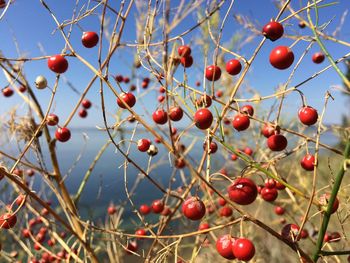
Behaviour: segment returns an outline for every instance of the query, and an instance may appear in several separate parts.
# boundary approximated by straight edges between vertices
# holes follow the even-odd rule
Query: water
[[[115,146],[111,143],[98,161],[82,193],[78,206],[82,219],[101,220],[105,218],[108,205],[112,202],[125,208],[124,218],[128,219],[124,223],[128,226],[136,217],[127,198],[124,186],[124,158],[120,153],[115,151]],[[65,143],[57,142],[57,155],[67,188],[72,195],[76,193],[86,172],[100,150],[109,138],[106,132],[101,131],[95,129],[73,129],[71,140]],[[182,183],[179,170],[175,170],[170,163],[168,153],[163,146],[158,144],[159,154],[152,159],[151,171],[149,175],[165,189],[169,187],[175,191]],[[143,177],[132,197],[136,207],[144,203],[149,205],[154,199],[163,198],[163,193],[148,180]],[[200,158],[203,151],[202,145],[206,134],[196,129],[191,129],[191,137],[184,137],[181,141],[188,146],[194,141],[194,145],[189,156],[197,162]],[[231,167],[233,162],[228,161],[229,153],[219,147],[218,152],[212,156],[212,172],[217,170],[224,166]],[[135,144],[131,144],[130,157],[146,171],[149,157],[146,153],[142,153],[138,151]],[[230,142],[234,145],[255,147],[255,142],[245,136],[252,133],[239,133],[235,132]],[[138,176],[140,172],[130,163],[127,168],[128,189],[130,189]],[[321,136],[321,142],[331,145],[336,144],[337,138],[328,132]],[[3,146],[3,151],[8,152],[15,156],[19,154],[13,143]],[[38,173],[33,180],[33,189],[39,191],[42,185],[42,181]],[[134,141],[143,138],[149,138],[149,134],[141,129],[135,134]],[[46,163],[50,164],[48,152],[44,147],[43,151]],[[57,205],[57,200],[48,194],[49,199],[53,200],[53,205]],[[288,148],[293,146],[294,141],[290,136]],[[116,143],[121,140],[122,135],[118,134],[115,139]],[[125,138],[130,138],[131,130],[124,134]],[[30,153],[28,159],[34,160],[34,154]],[[127,140],[122,148],[126,149],[129,142]],[[253,130],[254,139],[259,131]],[[187,183],[192,179],[186,174]],[[262,146],[266,141],[261,138]],[[309,130],[310,135],[314,130]],[[182,169],[186,173],[188,169]],[[158,165],[153,167],[154,163]]]

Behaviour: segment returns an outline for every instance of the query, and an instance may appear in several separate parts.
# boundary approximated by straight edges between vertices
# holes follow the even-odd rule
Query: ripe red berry
[[[221,208],[219,212],[220,216],[223,217],[228,217],[232,216],[233,212],[233,211],[230,207],[226,206],[225,206]]]
[[[213,120],[213,116],[211,112],[208,109],[204,108],[203,109],[199,109],[195,114],[194,116],[194,120],[196,127],[203,130],[208,129],[211,125]]]
[[[65,127],[61,128],[60,127],[58,128],[57,129],[55,133],[55,137],[58,141],[62,142],[66,142],[70,139],[71,135],[71,133],[69,129]]]
[[[99,37],[97,33],[95,32],[84,32],[81,40],[83,45],[87,48],[91,48],[97,45],[99,40]]]
[[[179,169],[184,168],[186,164],[183,158],[177,158],[174,163],[175,167]]]
[[[84,109],[80,109],[79,113],[78,113],[81,118],[86,118],[88,114],[88,112]]]
[[[274,128],[272,125],[268,124],[264,124],[264,125],[261,132],[262,132],[263,136],[267,138],[268,138],[273,135],[275,134],[279,134],[280,132],[280,131],[279,127]]]
[[[273,188],[263,187],[260,192],[261,196],[264,200],[268,202],[272,202],[276,200],[278,196],[278,192],[276,188]]]
[[[26,172],[26,174],[30,177],[34,176],[35,175],[35,171],[32,169],[27,169]]]
[[[191,54],[191,48],[189,46],[183,45],[181,46],[179,46],[178,51],[178,55],[182,57],[189,57]]]
[[[52,113],[48,115],[46,119],[47,123],[47,125],[52,126],[54,126],[58,124],[59,120],[58,116],[56,114],[52,114]]]
[[[165,93],[166,91],[166,90],[162,85],[159,89],[160,94],[161,93]]]
[[[273,151],[280,151],[284,150],[287,146],[288,142],[286,138],[282,135],[280,134],[276,134],[271,136],[267,139],[267,144],[269,148]]]
[[[13,228],[15,225],[17,221],[17,218],[15,214],[10,213],[6,213],[0,216],[0,228],[7,229]]]
[[[285,185],[280,182],[276,181],[276,189],[279,190],[283,190],[287,187]]]
[[[64,56],[60,55],[54,55],[49,58],[47,64],[48,62],[48,65],[49,69],[56,73],[60,74],[66,72],[66,71],[68,68],[68,62],[65,58]]]
[[[264,183],[265,185],[265,187],[270,188],[275,188],[276,186],[276,182],[275,180],[271,178],[267,178]]]
[[[244,105],[240,110],[241,112],[250,115],[248,116],[253,116],[254,114],[254,108],[250,105]]]
[[[201,231],[201,230],[205,230],[210,228],[210,225],[207,223],[201,223],[199,226],[198,230]]]
[[[233,59],[229,60],[226,64],[226,69],[227,73],[229,73],[231,75],[237,75],[241,72],[242,66],[239,60],[235,59]]]
[[[117,210],[115,206],[114,205],[110,205],[107,210],[108,214],[111,215],[115,214]]]
[[[306,239],[309,235],[308,231],[306,229],[302,229],[300,235],[300,236],[302,239]]]
[[[286,46],[278,46],[271,51],[269,60],[270,60],[271,65],[276,68],[282,70],[289,68],[292,64],[294,60],[294,55],[290,48]]]
[[[138,246],[136,242],[137,241],[130,241],[132,242],[128,242],[126,249],[126,253],[128,254],[132,254],[132,252],[136,252],[138,248]]]
[[[137,235],[141,236],[145,236],[146,234],[146,230],[142,229],[138,229],[135,233]]]
[[[199,107],[203,106],[206,107],[206,108],[211,106],[212,102],[212,101],[211,97],[206,94],[202,96],[196,101],[198,102],[196,102]]]
[[[209,152],[207,153],[212,154],[213,154],[217,151],[218,147],[216,143],[215,142],[211,142],[209,146]],[[207,143],[206,141],[203,145],[203,149],[206,150],[207,150],[208,146],[207,148]]]
[[[248,128],[250,124],[250,120],[248,116],[246,115],[241,114],[237,114],[234,118],[232,122],[233,127],[238,131],[242,131],[247,129]]]
[[[10,87],[5,87],[7,88],[2,89],[2,94],[3,92],[4,97],[8,97],[12,96],[14,92]]]
[[[234,161],[238,159],[238,156],[236,154],[232,154],[230,157],[232,161]]]
[[[31,233],[32,232],[28,229],[26,228],[22,230],[22,236],[25,238],[29,238]]]
[[[158,102],[160,102],[160,103],[164,101],[165,99],[166,98],[162,95],[159,95],[157,98]]]
[[[126,83],[126,84],[130,82],[130,78],[129,77],[125,77],[124,75],[123,80],[123,82]]]
[[[162,216],[166,216],[170,215],[172,211],[171,210],[168,206],[165,206],[162,212],[161,213]]]
[[[244,149],[244,153],[250,156],[253,154],[253,150],[249,147],[247,147]]]
[[[223,91],[222,90],[218,90],[215,92],[215,96],[219,98],[223,96]]]
[[[191,67],[193,64],[193,58],[192,56],[188,56],[186,57],[181,57],[180,61],[182,65],[186,68]]]
[[[225,206],[226,204],[226,200],[220,197],[218,200],[218,204],[221,206]]]
[[[274,210],[277,215],[283,215],[285,213],[285,209],[283,207],[279,206],[275,206]]]
[[[178,121],[182,119],[183,115],[183,111],[180,107],[176,106],[169,108],[169,118],[173,121]]]
[[[164,204],[162,200],[156,200],[152,202],[152,209],[154,213],[158,214],[162,212],[164,208]]]
[[[214,65],[211,65],[207,67],[205,71],[205,75],[206,79],[210,81],[214,81],[218,80],[221,76],[221,70],[218,66]]]
[[[300,163],[303,168],[307,171],[312,171],[314,170],[315,158],[312,154],[306,154],[302,159]]]
[[[206,209],[204,203],[199,199],[195,197],[191,197],[185,201],[182,206],[182,209],[184,216],[193,221],[199,220],[205,215],[206,211]]]
[[[151,144],[151,141],[148,139],[142,139],[138,140],[137,146],[139,151],[144,152],[146,152],[149,148]]]
[[[300,227],[295,224],[287,224],[282,228],[281,233],[282,237],[283,237],[288,240],[294,242],[292,241],[296,241],[296,238],[298,235]],[[298,241],[300,239],[300,235],[299,237]]]
[[[317,64],[319,64],[323,62],[325,58],[324,54],[320,52],[316,52],[318,53],[313,54],[312,59],[313,62]]]
[[[222,235],[224,236],[220,236],[217,240],[216,245],[217,252],[223,257],[230,260],[236,259],[233,253],[233,245],[235,241],[235,237],[234,239],[231,235]]]
[[[228,194],[230,199],[236,203],[242,205],[248,205],[255,201],[256,198],[258,193],[257,187],[255,183],[252,180],[248,178],[237,178],[232,185],[228,187]]]
[[[159,109],[155,111],[152,115],[153,120],[158,124],[162,125],[166,123],[167,123],[168,119],[168,115],[163,109]]]
[[[21,86],[18,88],[21,93],[25,92],[27,90],[26,86],[22,86],[24,85]]]
[[[331,194],[329,193],[325,193],[327,194],[323,194],[319,199],[320,204],[324,206],[328,206],[329,201]],[[339,199],[336,197],[334,202],[333,205],[331,212],[331,213],[335,213],[338,209],[339,205]]]
[[[333,232],[330,234],[330,238],[329,242],[339,242],[341,238],[341,236],[339,232]]]
[[[88,99],[83,99],[81,103],[83,108],[87,109],[91,108],[92,104],[91,103]]]
[[[309,106],[306,106],[299,109],[298,114],[298,116],[301,122],[304,124],[309,126],[314,124],[317,122],[318,116],[317,110]]]
[[[141,214],[146,215],[150,213],[151,212],[151,208],[147,205],[144,204],[140,206],[139,211]]]
[[[136,99],[134,95],[132,93],[128,92],[129,93],[122,93],[120,94],[120,98],[117,98],[117,103],[121,108],[126,109],[126,107],[123,103],[122,101],[123,101],[131,108],[135,105],[136,101]]]
[[[115,78],[116,81],[119,82],[123,82],[124,79],[122,75],[116,75]]]
[[[240,239],[236,239],[232,246],[232,250],[234,255],[238,260],[247,261],[251,260],[254,257],[255,253],[255,249],[254,245],[249,239],[243,238],[238,238]]]
[[[264,26],[262,30],[262,33],[264,36],[272,41],[274,41],[282,37],[284,30],[283,26],[278,22],[274,21],[271,21]]]

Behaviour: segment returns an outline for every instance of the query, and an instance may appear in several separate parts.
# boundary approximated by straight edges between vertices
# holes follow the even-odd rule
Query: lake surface
[[[106,210],[111,201],[117,205],[122,205],[125,209],[124,218],[128,219],[124,224],[129,225],[135,216],[127,199],[124,186],[124,159],[121,153],[115,151],[115,146],[111,144],[106,150],[98,161],[82,193],[79,204],[80,216],[85,219],[103,220],[106,215]],[[65,143],[57,142],[56,147],[61,170],[65,177],[65,182],[70,193],[74,195],[77,191],[85,174],[101,148],[109,139],[106,132],[93,128],[89,129],[73,129],[71,140]],[[152,164],[159,164],[148,174],[165,188],[177,189],[182,183],[180,176],[180,171],[176,170],[170,165],[168,153],[163,146],[158,144],[159,154],[152,159]],[[162,198],[163,193],[144,177],[138,186],[132,197],[136,207],[144,203],[149,204],[155,199]],[[184,137],[181,141],[187,145],[194,144],[189,157],[198,162],[203,151],[203,140],[205,133],[192,128],[190,137]],[[229,160],[229,153],[219,147],[218,153],[212,155],[212,172],[224,167],[230,170],[232,166],[237,164]],[[249,146],[255,149],[255,141],[246,142],[246,135],[253,133],[255,140],[260,133],[256,130],[249,133],[234,133],[231,143],[240,147]],[[146,153],[142,153],[138,151],[135,144],[131,144],[130,158],[136,161],[142,168],[146,170],[149,157]],[[129,163],[127,170],[128,189],[130,189],[140,172]],[[2,150],[15,156],[18,156],[18,148],[12,141],[11,145],[2,143]],[[329,132],[321,136],[321,142],[331,145],[336,144],[338,139]],[[42,183],[39,173],[33,177],[33,189],[37,191],[41,190]],[[152,138],[143,130],[138,130],[133,141],[143,138]],[[50,169],[50,162],[46,149],[42,149],[48,166]],[[289,135],[289,148],[293,147],[294,136]],[[188,183],[191,178],[187,174],[187,168],[183,169]],[[125,138],[129,139],[131,135],[131,130],[124,134]],[[121,140],[121,132],[115,138],[116,143]],[[265,140],[262,136],[258,141],[264,146]],[[47,198],[52,200],[54,206],[57,201],[48,195]],[[28,159],[34,160],[35,156],[31,153]],[[126,141],[123,147],[125,150],[129,142]],[[307,132],[312,135],[313,130]],[[309,147],[313,147],[312,142]]]

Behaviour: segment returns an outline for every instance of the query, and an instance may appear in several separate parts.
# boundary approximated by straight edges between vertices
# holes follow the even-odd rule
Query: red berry
[[[193,64],[193,57],[191,56],[187,56],[189,57],[181,57],[180,61],[182,65],[186,68],[191,67]]]
[[[254,108],[250,105],[244,105],[240,110],[241,112],[250,115],[248,116],[253,116],[254,114]]]
[[[166,98],[162,95],[159,95],[157,98],[158,102],[160,102],[160,103],[164,101],[165,99]]]
[[[231,160],[235,161],[236,159],[237,161],[238,156],[236,154],[232,154],[231,156]]]
[[[162,200],[156,200],[152,202],[152,209],[154,213],[158,214],[162,212],[164,208],[164,202],[163,204]]]
[[[284,150],[287,146],[288,142],[286,138],[282,135],[280,134],[276,134],[271,136],[270,136],[267,141],[267,144],[269,148],[273,151],[280,151]]]
[[[82,44],[87,48],[91,48],[97,45],[98,44],[99,38],[98,34],[94,32],[84,32],[82,36]]]
[[[267,178],[266,180],[265,178],[265,187],[270,188],[275,188],[276,186],[276,182],[275,180],[271,178]]]
[[[314,124],[317,122],[318,116],[317,110],[309,106],[306,106],[299,109],[298,114],[300,121],[304,124],[309,126]]]
[[[241,72],[242,66],[239,60],[235,59],[233,59],[229,60],[226,64],[226,69],[227,73],[229,73],[231,75],[237,75]]]
[[[166,90],[162,85],[159,89],[160,94],[161,93],[165,93],[166,91]]]
[[[207,80],[211,81],[215,81],[219,79],[221,75],[221,70],[218,66],[214,65],[211,65],[207,67],[205,71],[205,76]]]
[[[234,255],[238,260],[247,261],[251,260],[254,257],[255,253],[255,249],[254,245],[249,239],[243,238],[238,238],[240,239],[236,239],[232,246],[232,250]]]
[[[15,214],[10,213],[6,213],[0,216],[0,228],[7,229],[13,228],[15,225],[17,221],[17,218]]]
[[[25,238],[29,238],[31,233],[32,232],[28,229],[23,229],[22,232],[22,236]]]
[[[14,92],[10,87],[7,87],[3,89],[2,92],[4,96],[4,97],[8,97],[12,96]]]
[[[132,254],[132,252],[136,252],[138,248],[138,246],[136,242],[134,241],[130,242],[127,244],[126,250],[127,254]]]
[[[223,91],[221,90],[217,90],[215,94],[215,96],[219,98],[223,96]]]
[[[331,235],[328,231],[324,236],[323,242],[325,242],[325,243],[330,241],[331,239]]]
[[[301,21],[300,21],[298,25],[300,28],[305,28],[306,26],[305,22]]]
[[[244,149],[244,153],[250,156],[253,154],[253,150],[251,148],[247,147]]]
[[[302,229],[300,235],[300,236],[302,239],[306,239],[309,235],[308,231],[306,229]]]
[[[339,242],[341,238],[341,236],[339,232],[332,232],[330,236],[331,236],[329,242]]]
[[[25,92],[27,90],[26,86],[21,86],[18,88],[21,93]]]
[[[251,179],[247,178],[237,178],[232,185],[228,187],[228,190],[229,198],[236,203],[242,205],[248,205],[255,201],[256,197],[257,197],[258,191],[256,185]]]
[[[136,86],[134,85],[130,85],[129,91],[130,90],[131,91],[135,91],[136,90]]]
[[[31,177],[35,175],[35,171],[32,169],[27,169],[26,172],[29,177]]]
[[[22,202],[23,204],[25,200],[25,196],[22,194],[21,194],[17,197],[16,202],[16,203],[18,206],[22,205]]]
[[[223,257],[230,260],[236,259],[233,253],[233,245],[235,242],[235,238],[234,238],[230,235],[222,235],[224,236],[220,236],[217,240],[216,245],[217,252]]]
[[[137,146],[139,151],[144,152],[146,152],[149,148],[151,144],[151,141],[148,139],[142,139],[138,140]]]
[[[85,109],[81,109],[78,114],[80,114],[78,115],[82,118],[86,118],[88,114],[88,113]]]
[[[204,223],[200,224],[198,229],[199,231],[209,229],[210,227],[211,226],[207,223]]]
[[[119,82],[123,82],[124,79],[122,75],[116,75],[115,78],[116,81]]]
[[[52,113],[48,115],[46,119],[47,123],[47,125],[52,126],[54,126],[58,124],[59,120],[58,116],[56,114],[52,114]]]
[[[115,214],[117,210],[115,206],[114,205],[110,205],[107,210],[108,214],[111,215]]]
[[[60,74],[66,72],[66,71],[68,68],[68,61],[61,55],[54,55],[49,58],[47,64],[48,62],[48,65],[49,69],[56,73]]]
[[[174,164],[176,168],[180,169],[185,167],[186,164],[183,158],[178,158],[176,159]]]
[[[206,107],[206,108],[211,106],[212,102],[212,101],[211,97],[205,94],[206,95],[201,96],[200,99],[196,100],[198,101],[196,102],[199,107],[203,106]]]
[[[279,127],[274,128],[272,125],[268,124],[264,124],[264,125],[261,132],[262,132],[263,136],[267,138],[268,138],[273,135],[275,134],[279,134],[280,132],[280,131]]]
[[[152,115],[153,120],[158,124],[162,125],[166,123],[167,123],[168,119],[168,115],[163,109],[159,109],[155,111]]]
[[[286,224],[282,229],[281,233],[282,237],[283,237],[288,240],[294,242],[292,241],[296,241],[296,238],[298,235],[300,227],[294,224]],[[299,238],[300,240],[300,237]]]
[[[228,217],[232,216],[233,212],[233,211],[230,207],[226,206],[225,206],[221,208],[219,212],[220,216],[223,217]]]
[[[232,122],[233,127],[238,131],[242,131],[247,129],[248,128],[250,124],[250,120],[248,116],[246,115],[241,114],[237,114],[234,118]]]
[[[201,85],[200,81],[196,81],[195,85],[198,87]]]
[[[324,206],[328,206],[328,204],[331,194],[329,193],[325,193],[327,194],[323,194],[319,199],[320,204]],[[339,206],[339,199],[336,197],[334,202],[333,205],[331,212],[331,213],[335,213],[337,210]]]
[[[209,152],[207,153],[213,154],[217,151],[218,147],[216,143],[215,142],[211,142],[209,146]],[[207,150],[208,146],[207,148],[207,143],[206,141],[203,145],[203,149],[206,150]]]
[[[283,190],[287,187],[285,185],[277,181],[276,182],[276,189],[279,190]]]
[[[181,46],[179,46],[178,51],[178,55],[182,57],[187,57],[191,55],[191,48],[189,46],[183,45]]]
[[[218,200],[218,204],[221,206],[225,206],[226,204],[226,200],[220,197]]]
[[[205,215],[206,211],[206,209],[204,203],[199,199],[195,197],[191,197],[185,201],[182,206],[182,211],[185,217],[186,217],[189,219],[194,221],[199,220]]]
[[[315,158],[314,156],[310,154],[306,154],[302,159],[300,163],[303,168],[307,171],[312,171],[314,170]]]
[[[262,33],[264,36],[272,41],[274,41],[282,37],[284,30],[283,26],[279,23],[275,21],[271,21],[264,26],[262,30]]]
[[[283,215],[285,213],[285,209],[283,207],[279,206],[275,206],[275,209],[274,210],[277,215]]]
[[[87,99],[83,99],[81,103],[83,108],[88,109],[92,106],[91,102]]]
[[[205,109],[200,109],[195,113],[194,118],[195,123],[196,127],[203,130],[208,129],[211,125],[213,120],[213,116],[211,112],[208,109],[204,108]]]
[[[145,236],[146,234],[146,230],[142,229],[138,229],[135,233],[137,235],[141,236]]]
[[[313,62],[317,64],[319,64],[323,62],[325,58],[324,54],[320,52],[316,52],[318,53],[313,54],[312,59]]]
[[[139,211],[141,214],[146,215],[150,213],[151,212],[151,208],[147,205],[144,204],[140,206]]]
[[[128,77],[123,77],[123,82],[127,84],[128,83],[130,82],[130,78]]]
[[[123,103],[122,101],[123,101],[131,108],[135,105],[136,101],[136,99],[134,95],[132,93],[128,92],[129,93],[122,93],[120,94],[120,98],[117,98],[117,103],[121,108],[126,109],[126,107]]]
[[[294,55],[290,48],[286,46],[279,46],[275,48],[274,48],[270,54],[270,62],[272,66],[276,68],[281,70],[289,68],[292,64],[294,60]]]
[[[57,128],[56,132],[55,133],[55,137],[58,141],[63,142],[65,142],[69,140],[71,136],[71,133],[69,129],[65,127],[61,128]]]
[[[174,106],[169,109],[169,118],[173,121],[178,121],[182,119],[183,115],[183,111],[180,107],[176,106],[176,107]]]
[[[262,188],[260,193],[262,198],[266,201],[271,202],[275,201],[278,196],[278,192],[276,188],[270,188],[264,187]]]
[[[161,213],[162,216],[166,216],[170,215],[172,211],[171,210],[169,207],[165,206],[162,212]]]

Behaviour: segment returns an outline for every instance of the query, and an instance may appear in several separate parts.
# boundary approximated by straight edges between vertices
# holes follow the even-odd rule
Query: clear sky
[[[39,47],[39,43],[48,55],[60,53],[64,47],[64,41],[59,32],[55,31],[55,24],[51,17],[38,0],[15,0],[0,22],[0,28],[1,36],[0,49],[6,57],[19,57],[14,40],[16,38],[20,52],[28,57],[35,57],[43,55]],[[268,21],[277,14],[278,10],[271,0],[236,0],[224,27],[222,43],[226,44],[237,34],[243,35],[243,41],[248,39],[253,34],[248,29],[238,23],[234,16],[239,14],[247,18],[260,28]],[[341,113],[349,112],[348,102],[341,93],[331,86],[341,85],[341,80],[332,68],[325,73],[299,88],[306,94],[308,104],[322,111],[325,91],[329,89],[336,100],[330,102],[325,118],[325,123],[336,123],[340,121]],[[272,94],[275,88],[286,81],[292,69],[281,71],[272,68],[268,61],[268,57],[271,49],[278,45],[291,45],[294,41],[286,38],[273,42],[267,41],[254,62],[242,89],[246,89],[248,85],[263,95]],[[82,29],[75,26],[72,33],[71,40],[73,47],[90,62],[96,66],[98,48],[86,49],[81,44],[82,30],[99,32],[99,14],[103,10],[99,7],[93,15],[82,20],[79,24]],[[64,121],[78,100],[78,96],[62,81],[58,89],[53,111]],[[342,16],[350,6],[348,0],[341,0],[335,5],[320,9],[320,24],[333,20],[325,30],[326,33],[331,33],[339,26]],[[69,69],[64,75],[79,91],[83,91],[93,74],[75,58],[69,58]],[[129,48],[121,48],[113,58],[111,62],[110,73],[131,76],[131,67],[134,57],[135,49]],[[303,60],[290,85],[297,84],[328,65],[328,60],[319,65],[312,63],[311,58],[313,53],[320,50],[316,43]],[[37,75],[45,75],[52,87],[56,75],[48,69],[46,60],[25,63],[23,69],[30,83],[34,85],[34,81]],[[71,19],[75,1],[69,0],[46,0],[47,3],[57,16],[60,22]],[[201,50],[193,44],[193,50],[195,66],[187,70],[189,78],[189,84],[194,85],[195,81],[203,79],[204,58]],[[90,109],[87,119],[81,119],[76,115],[70,127],[102,125],[102,115],[99,109]],[[19,96],[16,94],[10,98],[0,97],[0,111],[3,115],[14,105],[18,105],[18,114],[24,114],[27,109]],[[139,16],[134,7],[129,17],[121,43],[135,43],[136,38],[135,17]],[[145,109],[151,112],[159,105],[156,100],[158,93],[153,90],[144,100],[135,107],[136,111],[140,113]],[[282,113],[294,117],[301,104],[300,97],[296,94],[289,95]],[[173,31],[170,35],[174,36],[196,24],[197,18],[197,11],[188,15]],[[286,34],[313,35],[309,29],[299,29],[296,19],[290,19],[284,23]],[[262,36],[257,36],[240,49],[236,46],[232,49],[249,59],[257,43],[261,42]],[[349,52],[350,48],[329,41],[324,42],[334,58],[338,58]],[[100,104],[99,87],[97,82],[88,93],[87,97],[99,108]],[[345,21],[337,37],[342,40],[349,41],[350,31],[349,17],[345,17]],[[118,108],[113,97],[106,87],[106,99],[108,112],[115,112]],[[47,105],[50,97],[50,90],[34,90],[43,105]],[[309,42],[301,41],[292,48],[297,60],[305,49]],[[201,35],[198,28],[184,37],[185,43],[190,43]],[[223,17],[231,1],[226,1],[219,14]],[[137,72],[138,77],[147,77],[148,73],[140,68]],[[9,84],[2,74],[0,80],[0,86],[4,87]],[[299,9],[301,1],[291,1],[294,9]],[[110,20],[110,30],[116,16],[109,11]],[[140,81],[134,77],[125,89],[131,84],[139,85]],[[272,104],[276,100],[270,100],[261,104],[263,108]],[[208,63],[212,63],[213,49],[207,55]],[[121,1],[110,1],[113,7],[117,7]],[[87,5],[89,1],[80,1],[79,8]],[[171,1],[174,7],[181,1]],[[245,92],[242,96],[246,98],[252,96]],[[172,14],[176,13],[176,8],[172,8]],[[175,75],[182,80],[182,74]],[[344,65],[340,65],[341,70],[345,69]],[[232,57],[229,55],[224,56],[228,59]],[[302,13],[302,17],[306,17],[306,13]],[[93,1],[90,6],[97,4]],[[288,16],[288,12],[281,17]],[[261,112],[259,117],[264,117]],[[221,86],[217,82],[216,87]],[[202,86],[197,89],[203,90]],[[323,1],[329,3],[334,1]]]

